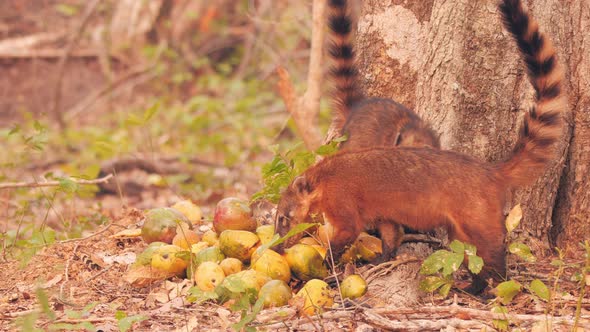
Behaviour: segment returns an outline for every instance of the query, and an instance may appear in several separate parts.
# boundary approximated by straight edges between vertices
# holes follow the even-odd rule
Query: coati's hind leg
[[[388,260],[393,257],[394,252],[401,244],[403,239],[404,233],[404,228],[400,225],[392,221],[386,220],[376,220],[377,225],[377,229],[380,237],[382,241],[382,254],[375,259],[372,263],[381,263]]]

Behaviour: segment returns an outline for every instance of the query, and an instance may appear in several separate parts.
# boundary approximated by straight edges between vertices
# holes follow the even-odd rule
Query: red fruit
[[[255,231],[257,224],[251,217],[252,213],[247,201],[232,197],[228,197],[219,201],[216,207],[213,223],[215,231],[219,234],[226,230],[236,230]]]

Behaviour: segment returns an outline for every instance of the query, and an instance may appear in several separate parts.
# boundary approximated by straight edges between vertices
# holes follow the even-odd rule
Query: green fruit
[[[350,275],[343,280],[340,286],[342,298],[354,299],[358,298],[362,296],[366,293],[367,289],[367,284],[365,280],[359,275],[354,274]]]
[[[249,262],[251,256],[259,243],[259,239],[257,235],[248,231],[232,230],[227,230],[222,232],[219,238],[219,246],[222,252],[228,257],[233,257],[238,259],[245,263]]]
[[[211,247],[200,250],[195,256],[195,264],[198,266],[203,263],[206,262],[214,262],[218,264],[222,261],[225,257],[221,251],[218,247]]]
[[[303,244],[297,244],[292,247],[285,250],[285,254],[284,256],[294,275],[298,278],[305,281],[316,278],[324,278],[328,275],[328,271],[323,263],[323,259],[319,252],[316,249],[309,245]]]
[[[150,265],[154,254],[157,249],[158,248],[167,244],[163,242],[151,242],[145,250],[138,255],[137,256],[134,265],[141,265],[143,266]]]
[[[256,228],[256,222],[251,218],[252,213],[247,201],[232,197],[227,197],[218,202],[215,211],[213,223],[214,228],[217,233],[221,233],[226,230],[235,230],[254,231]]]
[[[271,241],[275,233],[274,229],[274,225],[264,225],[262,226],[261,226],[256,229],[256,233],[260,240],[263,245],[266,244]]]
[[[276,279],[288,282],[291,277],[291,273],[290,268],[285,258],[276,252],[270,249],[266,249],[262,254],[258,253],[258,249],[252,256],[252,269],[253,269],[268,276],[272,279]]]
[[[245,270],[240,272],[227,276],[221,284],[215,290],[219,297],[221,303],[233,298],[239,298],[246,295],[251,303],[255,302],[258,294],[263,285],[272,280],[267,276],[254,270]]]
[[[150,210],[146,213],[145,220],[141,232],[141,236],[146,243],[150,243],[158,241],[170,244],[175,236],[176,232],[177,226],[187,227],[191,224],[186,217],[176,210],[169,208],[156,208]]]
[[[271,280],[262,286],[260,290],[258,295],[259,299],[263,299],[264,308],[277,307],[283,306],[288,304],[288,302],[292,297],[292,292],[290,288],[287,283],[281,280]]]

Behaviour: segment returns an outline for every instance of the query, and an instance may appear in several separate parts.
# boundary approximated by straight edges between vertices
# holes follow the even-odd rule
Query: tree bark
[[[428,0],[368,0],[363,2],[358,24],[357,45],[363,86],[367,95],[391,98],[413,109],[440,133],[442,148],[462,152],[490,162],[506,159],[513,148],[524,113],[533,103],[533,91],[515,42],[503,28],[495,1],[487,0],[464,0],[450,1]],[[590,48],[590,38],[587,33],[590,27],[589,1],[585,0],[572,0],[565,3],[555,0],[525,1],[525,5],[555,44],[560,62],[566,71],[567,79],[566,85],[571,107],[565,114],[566,128],[555,162],[534,185],[517,190],[506,207],[506,211],[519,202],[523,206],[524,216],[519,231],[538,254],[556,244],[571,243],[590,236],[587,210],[590,203],[590,192],[588,188],[590,131],[588,126],[590,118],[590,58],[587,52]]]

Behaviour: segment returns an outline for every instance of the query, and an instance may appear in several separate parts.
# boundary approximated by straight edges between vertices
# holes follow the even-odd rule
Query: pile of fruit
[[[141,231],[141,236],[148,246],[137,258],[132,270],[145,272],[160,279],[176,276],[193,280],[200,291],[214,294],[213,298],[222,303],[236,298],[233,289],[240,284],[252,291],[248,293],[252,302],[262,298],[265,308],[287,305],[293,296],[291,285],[301,289],[294,296],[302,298],[304,313],[313,314],[333,305],[334,292],[323,279],[329,275],[324,260],[327,252],[326,245],[332,231],[327,224],[316,227],[315,237],[304,237],[282,255],[270,248],[281,239],[275,234],[273,225],[256,225],[247,202],[236,198],[225,198],[217,204],[211,228],[203,224],[201,209],[189,201],[181,201],[169,208],[155,208],[147,212]],[[381,240],[363,233],[343,256],[342,260],[349,262],[357,260],[371,260],[381,253]],[[366,292],[367,284],[359,275],[350,275],[341,282],[340,289],[343,298],[357,299]]]

